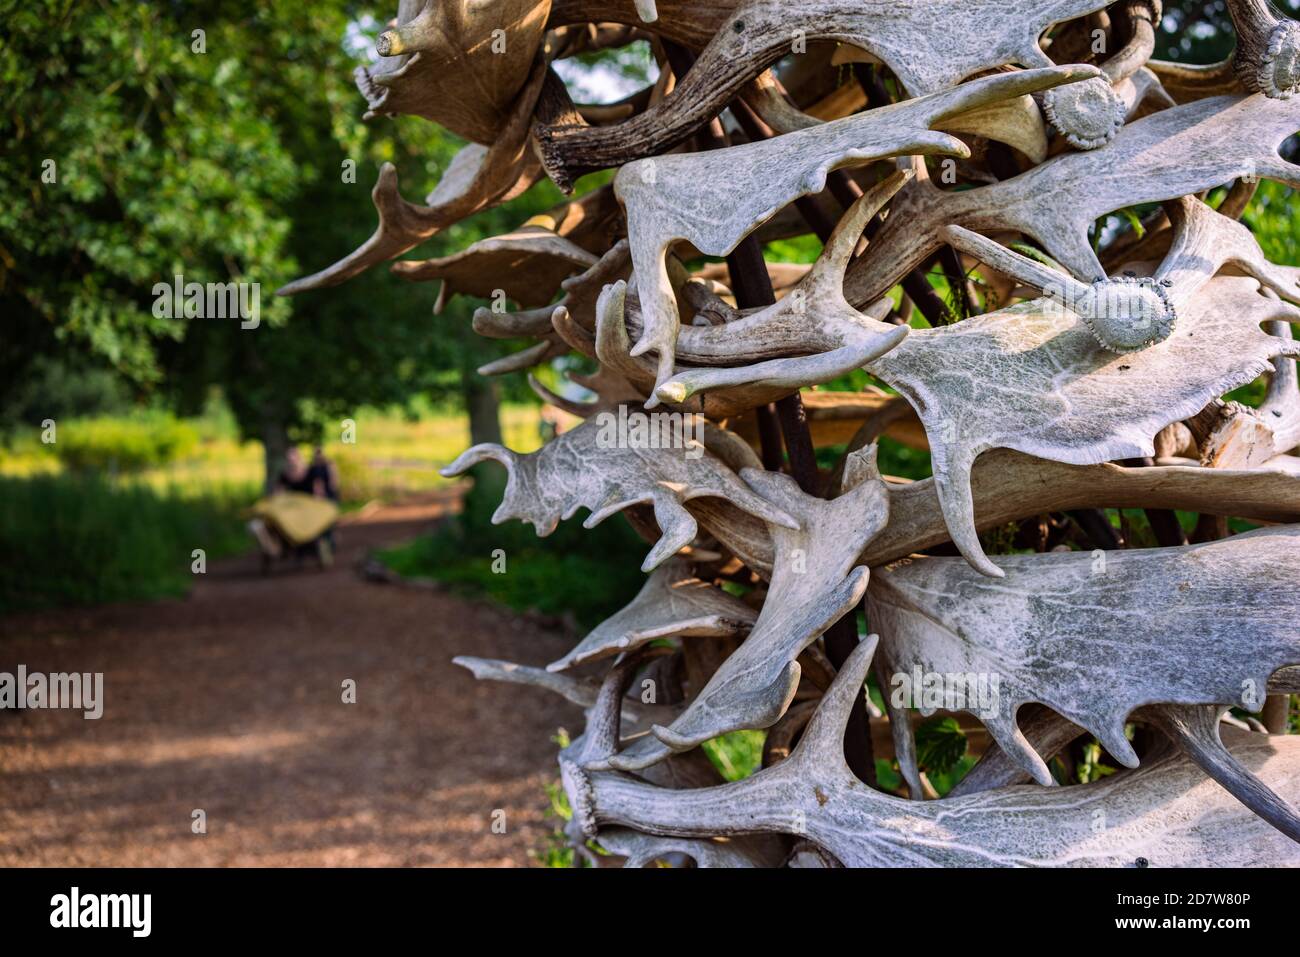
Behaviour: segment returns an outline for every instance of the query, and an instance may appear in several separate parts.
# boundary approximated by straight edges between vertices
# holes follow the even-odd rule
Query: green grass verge
[[[0,613],[57,606],[180,596],[193,584],[193,550],[203,549],[207,561],[248,548],[249,541],[239,512],[255,497],[254,488],[238,487],[160,491],[145,485],[109,481],[98,476],[70,474],[33,475],[27,478],[0,477]]]

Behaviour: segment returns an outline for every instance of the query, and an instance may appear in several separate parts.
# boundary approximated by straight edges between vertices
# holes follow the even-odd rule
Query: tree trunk
[[[472,371],[462,375],[462,390],[469,418],[471,444],[490,443],[502,443],[502,432],[499,413],[500,407],[498,386],[494,381],[486,381]]]
[[[264,421],[261,430],[261,438],[264,448],[264,489],[267,494],[272,493],[278,475],[283,466],[288,445],[287,431],[283,423],[278,421]]]

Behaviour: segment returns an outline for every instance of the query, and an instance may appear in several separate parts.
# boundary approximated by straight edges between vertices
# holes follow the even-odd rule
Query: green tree
[[[358,3],[232,0],[159,4],[106,0],[47,0],[23,5],[3,3],[4,36],[0,41],[0,138],[7,146],[0,158],[0,309],[7,321],[0,349],[0,406],[8,405],[42,372],[41,357],[58,356],[76,368],[107,367],[142,394],[162,396],[184,409],[198,408],[214,383],[224,389],[244,434],[267,444],[269,474],[289,438],[308,438],[363,404],[406,402],[417,396],[475,402],[483,419],[482,392],[466,392],[471,370],[503,348],[467,333],[472,302],[453,300],[444,316],[430,316],[435,289],[396,280],[380,268],[336,289],[285,300],[271,294],[288,280],[333,261],[362,243],[375,224],[368,193],[380,162],[395,162],[408,196],[427,194],[462,144],[436,125],[411,117],[362,125],[363,101],[350,82],[360,54],[350,39],[370,10]],[[197,283],[240,281],[259,284],[260,323],[247,329],[234,319],[186,319],[154,313],[154,286],[178,275]],[[555,191],[544,189],[438,236],[426,249],[438,256],[508,227],[556,199]]]

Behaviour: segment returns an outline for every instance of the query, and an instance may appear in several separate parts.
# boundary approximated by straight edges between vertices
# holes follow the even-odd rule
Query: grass
[[[338,464],[343,496],[348,500],[361,503],[376,498],[389,500],[443,486],[448,482],[436,473],[471,444],[466,417],[450,412],[412,421],[381,410],[363,410],[356,415],[355,442],[325,441],[325,451]],[[159,490],[261,485],[263,477],[263,451],[259,441],[241,441],[228,414],[216,412],[200,418],[181,421],[180,425],[193,435],[193,441],[178,441],[178,453],[170,460],[130,471],[130,480]],[[104,465],[112,453],[104,451],[105,433],[112,430],[133,448],[141,442],[127,424],[138,417],[59,421],[54,446],[41,443],[38,429],[23,430],[11,436],[0,458],[0,478],[56,474],[66,469],[62,449],[75,444],[79,449],[89,443],[87,436],[94,433],[97,464]],[[516,451],[529,452],[541,445],[536,407],[512,404],[503,408],[501,418],[505,444]],[[125,453],[118,464],[126,472]],[[132,450],[131,462],[139,461]]]
[[[251,548],[242,511],[260,496],[264,469],[261,443],[241,441],[230,413],[218,407],[199,418],[180,420],[159,413],[58,420],[53,444],[44,444],[39,429],[21,430],[8,436],[0,452],[0,612],[183,595],[192,583],[192,551],[201,548],[207,561]],[[355,443],[327,442],[326,451],[338,463],[344,507],[374,500],[396,500],[447,484],[437,471],[470,445],[466,418],[449,413],[411,420],[378,411],[362,411],[356,416]],[[561,614],[560,599],[550,595],[552,578],[558,573],[588,583],[585,607],[604,607],[589,583],[602,580],[603,564],[574,539],[569,542],[571,555],[541,559],[527,547],[512,548],[513,576],[486,578],[498,587],[491,592],[514,607],[529,603],[528,594],[541,594],[544,610]],[[513,405],[502,410],[504,441],[516,450],[529,451],[540,445],[535,407]],[[490,549],[482,555],[462,548],[452,563],[460,580],[471,583],[489,573]]]
[[[205,561],[240,551],[249,544],[239,513],[252,499],[246,488],[175,489],[161,492],[145,484],[111,481],[98,475],[44,474],[24,478],[0,477],[0,613],[49,607],[180,596],[193,582],[194,549],[202,549]]]

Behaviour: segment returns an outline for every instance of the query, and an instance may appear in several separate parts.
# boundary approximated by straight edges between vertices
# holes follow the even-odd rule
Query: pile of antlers
[[[1261,177],[1300,188],[1300,170],[1279,152],[1300,124],[1300,27],[1256,0],[1228,0],[1238,39],[1230,61],[1199,68],[1152,60],[1161,0],[455,0],[405,0],[377,44],[381,59],[356,77],[374,115],[417,114],[469,139],[424,206],[404,200],[389,165],[373,190],[380,226],[353,255],[283,291],[324,288],[407,251],[459,220],[519,195],[546,176],[568,194],[583,173],[616,168],[613,181],[454,256],[393,264],[410,281],[442,280],[440,296],[504,294],[518,311],[478,310],[473,326],[482,336],[535,342],[480,372],[515,373],[576,351],[597,370],[574,379],[596,397],[574,402],[529,379],[543,398],[585,420],[529,455],[486,444],[467,450],[444,474],[494,458],[510,473],[497,521],[524,519],[542,535],[583,508],[589,527],[620,511],[648,541],[645,588],[569,653],[546,667],[457,658],[478,677],[547,687],[586,708],[587,729],[559,754],[574,848],[597,863],[692,862],[698,866],[1300,864],[1300,736],[1285,737],[1286,696],[1300,691],[1300,530],[1300,414],[1291,323],[1300,321],[1300,269],[1270,263],[1241,219]],[[647,41],[660,67],[657,81],[616,104],[575,105],[554,67],[557,59]],[[913,718],[939,709],[982,733],[980,762],[941,799],[918,762]],[[741,728],[767,730],[762,769],[724,784],[700,745]],[[1096,783],[1058,786],[1048,762],[1088,734],[1124,769]],[[879,473],[879,438],[929,451],[934,477],[911,482]],[[764,262],[763,243],[811,233],[823,244],[812,266]],[[1131,548],[1104,509],[1143,509],[1160,547]],[[646,444],[616,427],[640,415],[673,422],[679,441]],[[988,556],[980,534],[1013,523],[1020,553]],[[1099,217],[1148,203],[1141,229],[1097,229]],[[861,369],[881,384],[856,393],[813,389]],[[1267,375],[1264,404],[1252,409],[1222,397]],[[907,795],[880,787],[874,758],[896,759]],[[879,713],[863,690],[872,666],[887,706]],[[933,269],[945,275],[946,301],[927,278]],[[1261,527],[1230,536],[1228,517]],[[1200,516],[1189,534],[1173,510]]]

